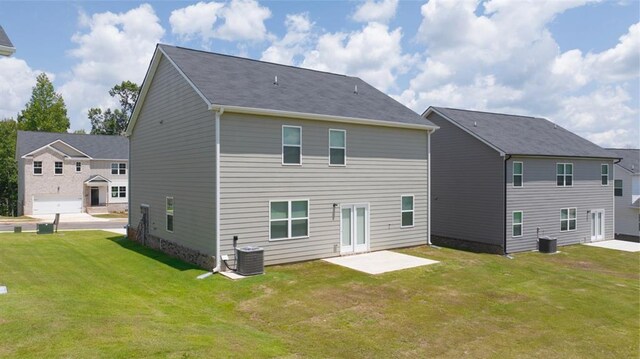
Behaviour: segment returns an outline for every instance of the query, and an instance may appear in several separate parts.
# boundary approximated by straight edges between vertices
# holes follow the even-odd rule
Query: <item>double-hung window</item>
[[[521,237],[523,232],[523,212],[521,211],[514,211],[512,214],[512,237]]]
[[[346,165],[346,130],[329,129],[329,165],[338,166],[342,166]]]
[[[126,186],[113,186],[111,189],[111,197],[114,198],[126,198]]]
[[[414,224],[414,195],[402,195],[401,198],[401,227],[412,227]]]
[[[111,174],[118,175],[125,175],[126,173],[126,167],[127,167],[126,163],[112,163],[111,166]]]
[[[169,232],[173,232],[174,226],[174,198],[172,197],[166,197],[166,230]]]
[[[54,165],[54,174],[59,175],[63,174],[63,162],[60,162],[56,161]]]
[[[270,202],[270,239],[273,240],[307,237],[309,232],[309,200],[294,200],[292,201],[274,201]]]
[[[571,231],[576,230],[577,224],[577,212],[576,208],[568,208],[564,209],[561,209],[561,231]]]
[[[523,162],[513,162],[513,186],[516,187],[522,187],[523,185]]]
[[[41,175],[42,173],[42,161],[34,161],[33,164],[33,174],[36,175]]]
[[[601,184],[604,186],[608,186],[609,182],[609,165],[607,164],[601,164]]]
[[[619,180],[617,179],[615,180],[614,181],[614,195],[619,197],[623,196],[623,180]]]
[[[75,165],[75,171],[77,172],[81,172],[82,170],[82,163],[80,162],[76,162]]]
[[[572,186],[573,180],[573,163],[557,163],[556,167],[557,169],[556,173],[557,179],[557,186],[562,187]]]
[[[297,126],[282,126],[282,164],[289,165],[301,165],[302,132],[302,128]]]

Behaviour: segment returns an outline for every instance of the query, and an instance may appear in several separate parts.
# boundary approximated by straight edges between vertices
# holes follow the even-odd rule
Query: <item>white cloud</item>
[[[231,41],[261,41],[269,37],[264,21],[271,17],[271,11],[254,0],[232,0],[228,3],[218,2],[202,2],[172,11],[169,20],[173,33],[181,36],[187,40],[197,36],[202,40],[205,46],[214,38]]]
[[[33,86],[36,84],[36,78],[42,71],[32,69],[24,60],[13,57],[0,57],[0,95],[0,120],[7,118],[17,119],[17,114],[23,109],[30,98]],[[52,82],[55,75],[46,73]]]
[[[420,8],[423,18],[415,40],[426,47],[417,68],[418,72],[411,80],[408,88],[395,97],[421,114],[430,105],[447,106],[545,116],[603,145],[609,141],[638,142],[637,100],[628,95],[627,84],[637,79],[640,72],[640,24],[632,25],[616,46],[602,52],[584,54],[575,48],[562,54],[548,27],[556,16],[569,9],[585,5],[589,0],[546,1],[530,0],[517,1],[503,0],[492,0],[482,3],[475,0],[430,0]]]
[[[398,0],[382,0],[378,1],[372,0],[366,0],[362,5],[357,8],[353,16],[353,20],[360,22],[375,22],[386,23],[395,16],[398,3]]]
[[[303,54],[310,46],[315,36],[312,32],[314,24],[309,18],[308,12],[299,14],[287,14],[285,23],[287,32],[283,38],[273,42],[262,54],[261,60],[290,65],[295,64],[295,57]]]
[[[114,106],[115,102],[108,94],[108,90],[116,84],[128,79],[141,85],[156,45],[165,33],[151,5],[144,4],[123,13],[104,12],[91,15],[80,14],[80,23],[82,30],[72,36],[72,41],[78,46],[69,52],[78,62],[67,75],[69,79],[59,88],[66,102],[73,129],[83,128],[91,129],[86,113],[89,108]]]

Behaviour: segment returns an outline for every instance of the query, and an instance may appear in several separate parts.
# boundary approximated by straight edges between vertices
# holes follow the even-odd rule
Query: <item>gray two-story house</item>
[[[616,237],[620,239],[625,239],[633,241],[640,241],[640,149],[607,149],[615,156],[622,158],[615,166],[614,177],[615,215],[615,229]]]
[[[442,128],[433,138],[432,149],[433,168],[432,179],[432,240],[434,244],[478,251],[503,254],[537,249],[537,243],[540,236],[556,237],[559,246],[614,238],[613,166],[616,156],[583,138],[543,118],[435,107],[429,107],[422,116]]]
[[[238,246],[258,246],[264,248],[265,264],[291,262],[428,243],[429,192],[429,139],[436,126],[358,78],[165,45],[158,44],[127,131],[130,141],[130,185],[129,238],[139,238],[144,230],[142,242],[207,269],[221,270],[220,257],[227,255],[233,260],[233,237],[238,236]]]
[[[19,215],[36,215],[60,213],[101,213],[126,211],[128,198],[128,141],[126,137],[97,135],[18,131],[16,147],[16,159],[18,166],[18,203]]]

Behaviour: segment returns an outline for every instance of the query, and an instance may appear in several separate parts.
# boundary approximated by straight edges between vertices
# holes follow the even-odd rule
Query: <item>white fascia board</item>
[[[15,47],[11,47],[2,45],[0,45],[0,55],[3,56],[11,56],[15,51],[16,50]]]
[[[348,123],[399,128],[404,128],[431,131],[437,130],[440,127],[428,125],[403,123],[368,119],[348,117],[297,112],[277,110],[236,106],[230,106],[213,104],[209,106],[209,110],[246,114],[270,116],[301,119]]]
[[[71,145],[62,140],[59,139],[49,144],[49,146],[50,146],[57,143],[61,143],[65,145],[83,155],[87,157],[88,159],[92,159],[92,157],[83,152]],[[70,155],[69,157],[71,157]]]
[[[484,139],[466,128],[450,118],[432,107],[429,107],[421,116],[428,120],[428,116],[432,113],[435,113],[451,123],[455,126],[466,132],[485,144],[499,153],[501,157],[505,157],[506,153],[502,150]]]

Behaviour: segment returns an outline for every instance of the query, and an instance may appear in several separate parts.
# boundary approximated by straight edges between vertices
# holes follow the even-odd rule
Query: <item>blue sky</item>
[[[44,71],[53,78],[56,88],[65,97],[73,129],[91,129],[85,114],[88,108],[114,105],[106,91],[121,80],[142,81],[155,44],[160,42],[359,76],[421,114],[429,105],[455,107],[543,116],[603,146],[639,147],[640,1],[537,0],[443,1],[287,1],[222,0],[213,2],[126,2],[0,2],[0,22],[18,49],[12,58],[0,58],[0,117],[14,117],[24,107],[37,74]]]

